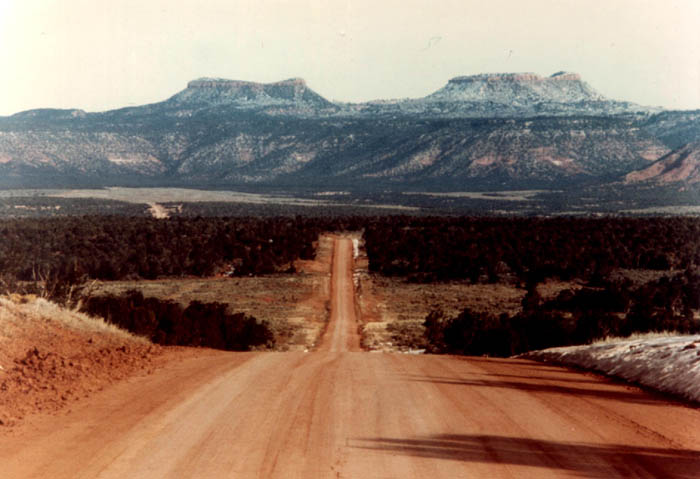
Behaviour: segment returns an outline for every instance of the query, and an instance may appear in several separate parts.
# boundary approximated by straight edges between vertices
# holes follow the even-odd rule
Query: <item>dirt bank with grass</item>
[[[143,339],[132,335],[100,320],[61,308],[40,298],[13,296],[0,298],[0,426],[13,426],[19,424],[25,417],[40,413],[54,413],[75,402],[119,380],[135,375],[149,374],[163,359],[163,350]]]

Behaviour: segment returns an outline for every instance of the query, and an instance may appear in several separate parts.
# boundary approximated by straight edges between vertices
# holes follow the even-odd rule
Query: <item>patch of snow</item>
[[[404,350],[403,354],[414,355],[420,355],[425,354],[426,349],[409,349],[405,351]]]
[[[597,371],[660,391],[679,396],[700,403],[700,335],[684,335],[680,336],[646,337],[635,339],[618,339],[589,345],[554,348],[527,353],[520,357],[558,363]]]
[[[169,217],[169,213],[167,209],[162,205],[155,202],[149,203],[148,211],[154,218],[159,219],[165,219]]]
[[[108,160],[109,161],[116,164],[130,164],[139,163],[141,160],[138,158],[127,158],[109,157]]]
[[[324,191],[322,192],[318,192],[313,195],[317,196],[345,196],[350,195],[350,191]]]
[[[621,213],[636,214],[658,214],[681,215],[696,215],[700,214],[700,205],[674,205],[670,206],[660,206],[637,209],[620,210]]]

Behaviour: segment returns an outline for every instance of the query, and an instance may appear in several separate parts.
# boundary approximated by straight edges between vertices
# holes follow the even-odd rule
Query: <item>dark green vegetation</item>
[[[410,281],[429,282],[456,279],[491,282],[506,280],[534,283],[550,278],[598,281],[617,268],[664,270],[700,266],[700,220],[692,218],[604,218],[598,219],[576,218],[426,218],[394,217],[367,221],[365,236],[371,271],[391,276],[404,276]]]
[[[700,305],[700,219],[688,218],[531,218],[372,217],[174,218],[162,220],[113,216],[7,220],[0,223],[0,280],[5,290],[37,290],[63,301],[91,279],[150,279],[160,277],[273,274],[293,271],[294,260],[313,257],[314,243],[322,231],[363,231],[371,271],[419,283],[438,283],[450,280],[468,280],[474,283],[510,283],[528,291],[519,313],[498,316],[466,309],[454,318],[435,311],[426,319],[426,337],[431,351],[470,354],[508,355],[549,346],[583,343],[608,335],[625,335],[639,331],[675,330],[685,332],[700,331],[697,316]],[[131,294],[121,298],[94,299],[88,310],[122,318],[128,328],[166,344],[198,344],[237,349],[270,343],[254,324],[265,327],[251,318],[226,312],[224,306],[193,303],[175,312],[173,304]],[[536,287],[549,278],[576,284],[553,299],[543,300]],[[185,328],[193,331],[190,338],[166,319],[169,311],[186,324],[207,316],[210,323]],[[655,278],[639,283],[624,271],[657,271]],[[237,342],[229,331],[259,339]]]
[[[447,317],[440,311],[433,311],[424,322],[428,351],[462,354],[506,356],[548,347],[587,343],[608,336],[627,336],[636,332],[663,331],[700,332],[700,321],[694,316],[700,307],[700,220],[689,218],[546,219],[534,218],[499,219],[489,218],[396,218],[372,224],[365,232],[366,246],[372,271],[405,278],[409,281],[426,282],[466,279],[476,282],[513,282],[528,290],[520,312],[513,315],[476,312],[467,307],[457,317]],[[543,301],[537,290],[537,284],[549,279],[584,282],[584,288],[564,290],[555,300]],[[622,269],[666,272],[660,279],[640,285],[613,273]]]
[[[674,331],[686,334],[700,334],[700,321],[693,316],[700,303],[700,275],[687,270],[672,277],[650,282],[638,288],[632,288],[629,282],[606,282],[595,288],[585,287],[577,291],[565,290],[554,300],[543,302],[533,286],[524,299],[522,312],[511,316],[504,314],[496,316],[467,308],[455,317],[447,317],[439,311],[429,313],[424,325],[428,352],[474,355],[508,356],[551,347],[584,344],[610,336],[625,337],[635,333]]]
[[[320,233],[331,228],[354,229],[357,225],[350,220],[326,220],[306,218],[184,218],[157,220],[151,218],[87,216],[43,219],[24,218],[0,222],[0,287],[2,291],[37,293],[59,302],[74,304],[89,288],[90,280],[132,280],[188,276],[207,277],[217,274],[244,276],[293,271],[293,262],[298,259],[311,259],[314,254],[314,244]],[[158,343],[209,347],[236,350],[274,346],[274,338],[269,324],[239,312],[231,312],[226,304],[192,301],[187,308],[171,301],[143,297],[140,293],[130,292],[120,296],[88,297],[82,308],[89,313],[100,315],[134,333],[146,336]]]
[[[101,317],[135,334],[147,337],[156,343],[166,345],[197,346],[226,350],[241,351],[257,347],[272,347],[274,343],[273,335],[267,323],[241,313],[231,314],[227,312],[227,305],[220,303],[202,303],[194,300],[185,308],[172,301],[166,301],[155,298],[144,298],[139,291],[130,291],[122,296],[101,296],[88,298],[82,309],[86,313]]]
[[[311,258],[314,252],[313,245],[319,233],[332,227],[357,226],[352,220],[329,221],[309,218],[179,218],[167,220],[157,220],[149,218],[109,217],[97,216],[41,219],[17,219],[0,222],[0,277],[7,285],[19,281],[47,280],[63,289],[65,285],[80,284],[90,279],[116,280],[121,279],[150,279],[162,276],[210,276],[217,273],[228,273],[237,275],[264,274],[290,270],[293,261],[299,258]]]

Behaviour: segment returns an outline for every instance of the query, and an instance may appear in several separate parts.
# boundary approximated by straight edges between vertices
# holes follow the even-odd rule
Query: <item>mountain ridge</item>
[[[658,110],[604,98],[574,73],[559,72],[545,78],[533,73],[484,74],[454,77],[442,88],[422,98],[354,104],[333,103],[317,93],[300,78],[264,83],[203,77],[190,81],[185,89],[158,103],[97,113],[74,110],[37,109],[0,118],[0,186],[37,183],[64,182],[115,185],[139,183],[152,185],[189,184],[226,186],[245,185],[298,185],[311,188],[332,185],[366,188],[418,188],[434,185],[454,189],[552,187],[618,180],[631,172],[643,169],[681,145],[700,141],[700,114]]]
[[[700,183],[700,143],[686,145],[663,156],[644,169],[631,172],[625,175],[624,182],[627,184],[636,184],[641,183],[666,185],[675,183],[684,186]]]
[[[659,108],[639,105],[633,103],[608,99],[583,81],[580,74],[560,71],[548,76],[541,76],[532,72],[518,73],[486,73],[453,77],[441,88],[422,97],[414,98],[379,100],[355,103],[349,102],[335,102],[327,99],[309,87],[305,79],[296,77],[269,83],[210,77],[201,77],[188,82],[186,88],[161,101],[128,109],[158,106],[172,107],[190,104],[214,106],[233,105],[241,107],[265,109],[274,106],[298,106],[343,116],[366,112],[373,115],[384,107],[392,114],[426,113],[420,109],[431,108],[429,104],[448,103],[467,105],[459,110],[443,110],[443,114],[450,117],[490,117],[504,115],[530,116],[605,113],[622,114],[639,113],[646,114],[665,111]],[[124,108],[99,112],[87,112],[77,109],[40,109],[19,112],[4,118],[30,117],[40,114],[59,114],[82,115],[110,113]],[[478,104],[487,105],[470,114],[468,108]],[[290,113],[305,113],[292,109]]]

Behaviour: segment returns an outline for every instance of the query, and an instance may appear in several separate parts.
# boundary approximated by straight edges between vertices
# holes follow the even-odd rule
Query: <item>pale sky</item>
[[[161,101],[185,88],[189,80],[206,76],[264,82],[302,76],[311,88],[330,100],[359,101],[382,98],[422,97],[440,88],[453,76],[499,72],[533,72],[545,76],[561,70],[578,72],[594,88],[610,98],[669,108],[700,109],[700,0],[193,0],[0,0],[0,116],[38,107],[73,108],[97,111]]]

